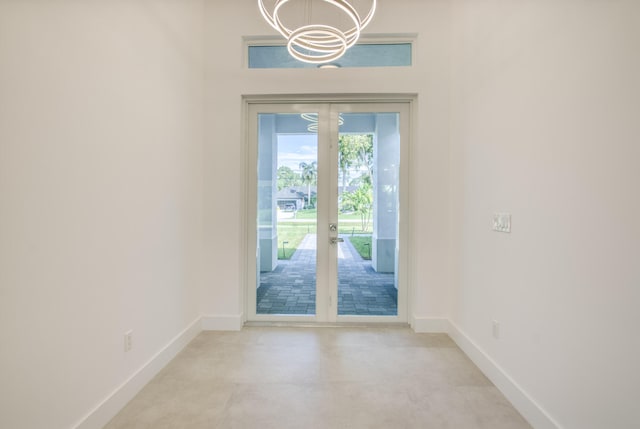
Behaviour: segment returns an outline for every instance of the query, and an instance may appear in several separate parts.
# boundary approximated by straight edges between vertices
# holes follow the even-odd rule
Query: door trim
[[[321,94],[319,95],[246,95],[242,97],[243,136],[242,154],[244,161],[241,178],[244,191],[241,212],[241,276],[242,286],[239,293],[243,312],[243,322],[258,323],[262,322],[275,323],[309,323],[321,325],[325,323],[354,324],[405,324],[411,321],[413,288],[409,273],[412,262],[409,249],[413,247],[412,239],[408,231],[411,220],[410,200],[407,196],[411,193],[410,172],[411,168],[410,155],[414,132],[413,125],[416,112],[417,94],[367,94],[339,95]],[[405,106],[401,117],[407,133],[401,140],[402,164],[400,182],[400,241],[398,282],[403,284],[398,288],[404,292],[398,296],[398,316],[337,316],[337,310],[332,318],[326,317],[334,313],[328,313],[318,321],[321,306],[329,312],[329,307],[326,302],[316,301],[316,316],[292,315],[280,316],[256,314],[256,293],[249,293],[250,288],[255,288],[256,270],[255,264],[250,262],[256,258],[250,221],[255,218],[255,204],[250,203],[257,198],[257,191],[249,173],[255,164],[256,154],[252,154],[252,138],[258,138],[253,132],[250,125],[252,105],[274,106],[286,104],[301,111],[316,110],[322,106],[348,104],[357,105],[358,109],[354,110],[366,112],[365,106],[375,104],[400,104]],[[318,134],[319,143],[324,139],[333,137]],[[281,109],[274,107],[273,113],[282,113]],[[337,307],[337,299],[333,298],[332,307]],[[337,298],[337,289],[331,292]],[[319,263],[317,275],[321,276]]]

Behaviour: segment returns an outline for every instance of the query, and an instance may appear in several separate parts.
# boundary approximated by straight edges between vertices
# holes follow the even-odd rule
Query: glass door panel
[[[338,263],[337,316],[398,316],[398,285],[397,281],[399,238],[400,132],[399,113],[381,113],[372,112],[368,113],[339,113],[338,154],[338,222],[339,242],[337,250]]]
[[[408,103],[327,104],[256,104],[250,106],[249,149],[248,160],[251,167],[248,172],[250,203],[247,212],[248,235],[247,260],[248,283],[247,302],[248,319],[257,321],[374,322],[407,322],[405,242],[407,221],[401,215],[406,202],[407,170],[400,167],[406,153],[408,129]]]
[[[256,315],[316,315],[317,213],[318,145],[318,113],[260,113],[258,117],[257,182],[257,200]]]

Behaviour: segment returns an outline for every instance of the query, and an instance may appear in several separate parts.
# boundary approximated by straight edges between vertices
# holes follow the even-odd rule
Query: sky
[[[277,164],[278,168],[282,166],[287,166],[296,172],[300,171],[299,164],[303,162],[309,163],[317,160],[317,134],[310,134],[288,135],[278,135],[278,155]]]

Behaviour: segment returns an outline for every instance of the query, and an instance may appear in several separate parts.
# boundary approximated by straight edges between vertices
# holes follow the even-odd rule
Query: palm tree
[[[353,135],[348,134],[344,134],[339,136],[339,167],[342,178],[342,192],[346,192],[346,188],[349,174],[349,170],[353,165],[357,157],[357,154],[352,143],[353,139]]]
[[[357,153],[355,163],[358,168],[366,168],[365,178],[363,178],[371,184],[373,181],[373,135],[369,134],[370,135],[362,135],[356,136],[356,147],[355,149]]]
[[[299,165],[300,169],[302,170],[301,175],[303,183],[306,183],[308,187],[307,198],[307,207],[311,205],[311,185],[317,183],[317,163],[318,162],[314,161],[310,163],[302,162]]]

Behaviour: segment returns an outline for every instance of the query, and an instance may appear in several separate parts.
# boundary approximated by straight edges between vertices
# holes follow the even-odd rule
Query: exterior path
[[[307,234],[290,260],[279,260],[275,271],[260,273],[260,285],[257,291],[257,314],[311,315],[315,314],[315,295],[316,275],[315,270],[317,234]],[[349,235],[339,235],[346,240],[338,245],[338,315],[362,315],[393,316],[397,315],[397,291],[394,285],[394,273],[378,273],[373,270],[370,261],[362,259],[349,240]]]

